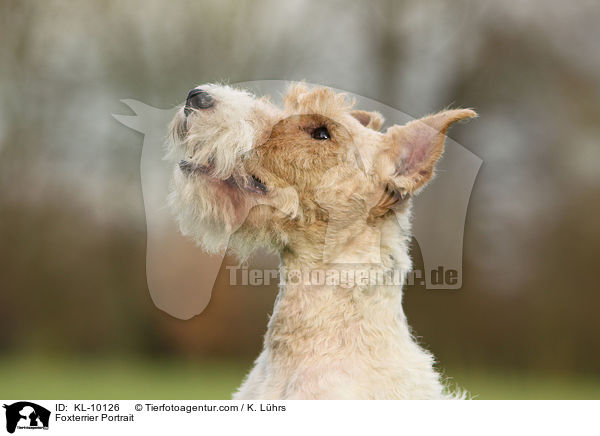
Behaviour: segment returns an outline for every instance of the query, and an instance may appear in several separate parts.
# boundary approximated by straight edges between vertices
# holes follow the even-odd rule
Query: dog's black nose
[[[186,116],[191,113],[193,109],[206,109],[211,108],[214,104],[214,100],[212,96],[207,92],[201,89],[196,88],[191,90],[188,94],[184,111]]]

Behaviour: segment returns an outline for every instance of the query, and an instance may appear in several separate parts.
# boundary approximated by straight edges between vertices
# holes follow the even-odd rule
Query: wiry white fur
[[[171,133],[165,158],[177,163],[182,159],[186,159],[195,164],[202,165],[212,163],[214,169],[211,174],[214,179],[223,180],[231,176],[244,177],[241,164],[244,157],[265,134],[265,124],[270,124],[277,111],[263,99],[256,99],[250,92],[213,84],[201,86],[215,98],[215,106],[208,110],[197,110],[186,118],[182,109],[178,111],[171,125]],[[216,199],[205,185],[191,182],[176,167],[169,202],[176,215],[182,234],[193,237],[207,252],[214,253],[226,250],[230,236],[240,227],[248,212],[249,207],[241,208],[224,199]]]

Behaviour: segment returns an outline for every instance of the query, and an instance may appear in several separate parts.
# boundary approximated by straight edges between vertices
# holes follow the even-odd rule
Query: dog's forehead
[[[225,104],[225,108],[232,111],[231,116],[240,115],[258,121],[264,121],[258,125],[265,128],[267,123],[273,125],[287,118],[295,115],[312,114],[328,118],[353,130],[356,126],[356,121],[350,113],[355,101],[350,100],[346,94],[334,92],[331,88],[323,87],[310,88],[302,82],[290,86],[284,96],[283,107],[273,104],[269,96],[258,96],[246,90],[235,88],[225,85],[218,85],[214,84],[204,85],[203,89],[207,91],[219,101]]]
[[[348,100],[346,94],[340,93],[335,93],[332,89],[324,87],[309,88],[304,84],[300,83],[291,86],[285,96],[284,101],[284,107],[287,113],[315,113],[336,119],[335,118],[347,113],[353,107],[353,102]]]
[[[331,88],[320,87],[309,89],[303,84],[296,84],[289,88],[284,98],[283,109],[277,122],[287,124],[299,124],[299,128],[325,126],[336,130],[336,139],[349,141],[353,136],[365,138],[375,130],[366,128],[353,114],[354,100],[349,99],[345,93],[335,93]],[[341,131],[345,133],[340,135]]]

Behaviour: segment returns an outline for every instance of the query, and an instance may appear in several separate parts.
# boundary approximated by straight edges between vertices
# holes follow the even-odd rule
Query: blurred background
[[[156,309],[146,288],[146,227],[139,172],[143,136],[119,124],[110,114],[129,112],[118,100],[130,97],[159,108],[170,108],[181,102],[190,88],[208,81],[238,82],[267,79],[304,80],[343,89],[378,101],[417,117],[451,105],[476,108],[481,118],[449,133],[452,138],[484,160],[470,200],[465,229],[463,287],[460,291],[428,291],[419,286],[407,287],[404,307],[419,340],[436,354],[440,370],[478,399],[600,398],[600,267],[600,55],[600,3],[592,1],[375,1],[350,3],[339,1],[104,1],[73,4],[66,1],[1,1],[0,27],[0,397],[38,399],[229,398],[258,353],[277,288],[228,286],[229,273],[223,266],[209,305],[202,314],[184,322]],[[414,243],[413,256],[419,267],[420,248]]]

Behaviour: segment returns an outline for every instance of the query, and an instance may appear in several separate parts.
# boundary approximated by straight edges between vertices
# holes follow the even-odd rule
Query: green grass
[[[471,398],[476,399],[488,400],[492,399],[503,400],[515,399],[526,400],[536,399],[541,400],[561,399],[568,400],[600,399],[600,375],[582,375],[547,373],[525,373],[501,371],[484,369],[474,369],[468,370],[462,369],[446,372],[451,376],[450,385],[454,384],[469,392]]]
[[[228,399],[239,384],[250,367],[250,361],[239,364],[228,362],[174,362],[157,360],[117,359],[39,360],[28,358],[0,360],[0,398],[69,399]]]
[[[0,358],[0,399],[80,399],[84,400],[99,399],[228,399],[250,368],[251,362],[219,361],[199,361],[193,362],[129,359],[56,359],[25,357]],[[467,370],[447,370],[452,377],[451,381],[469,392],[474,399],[600,399],[600,377],[564,375],[510,373],[481,369]]]

